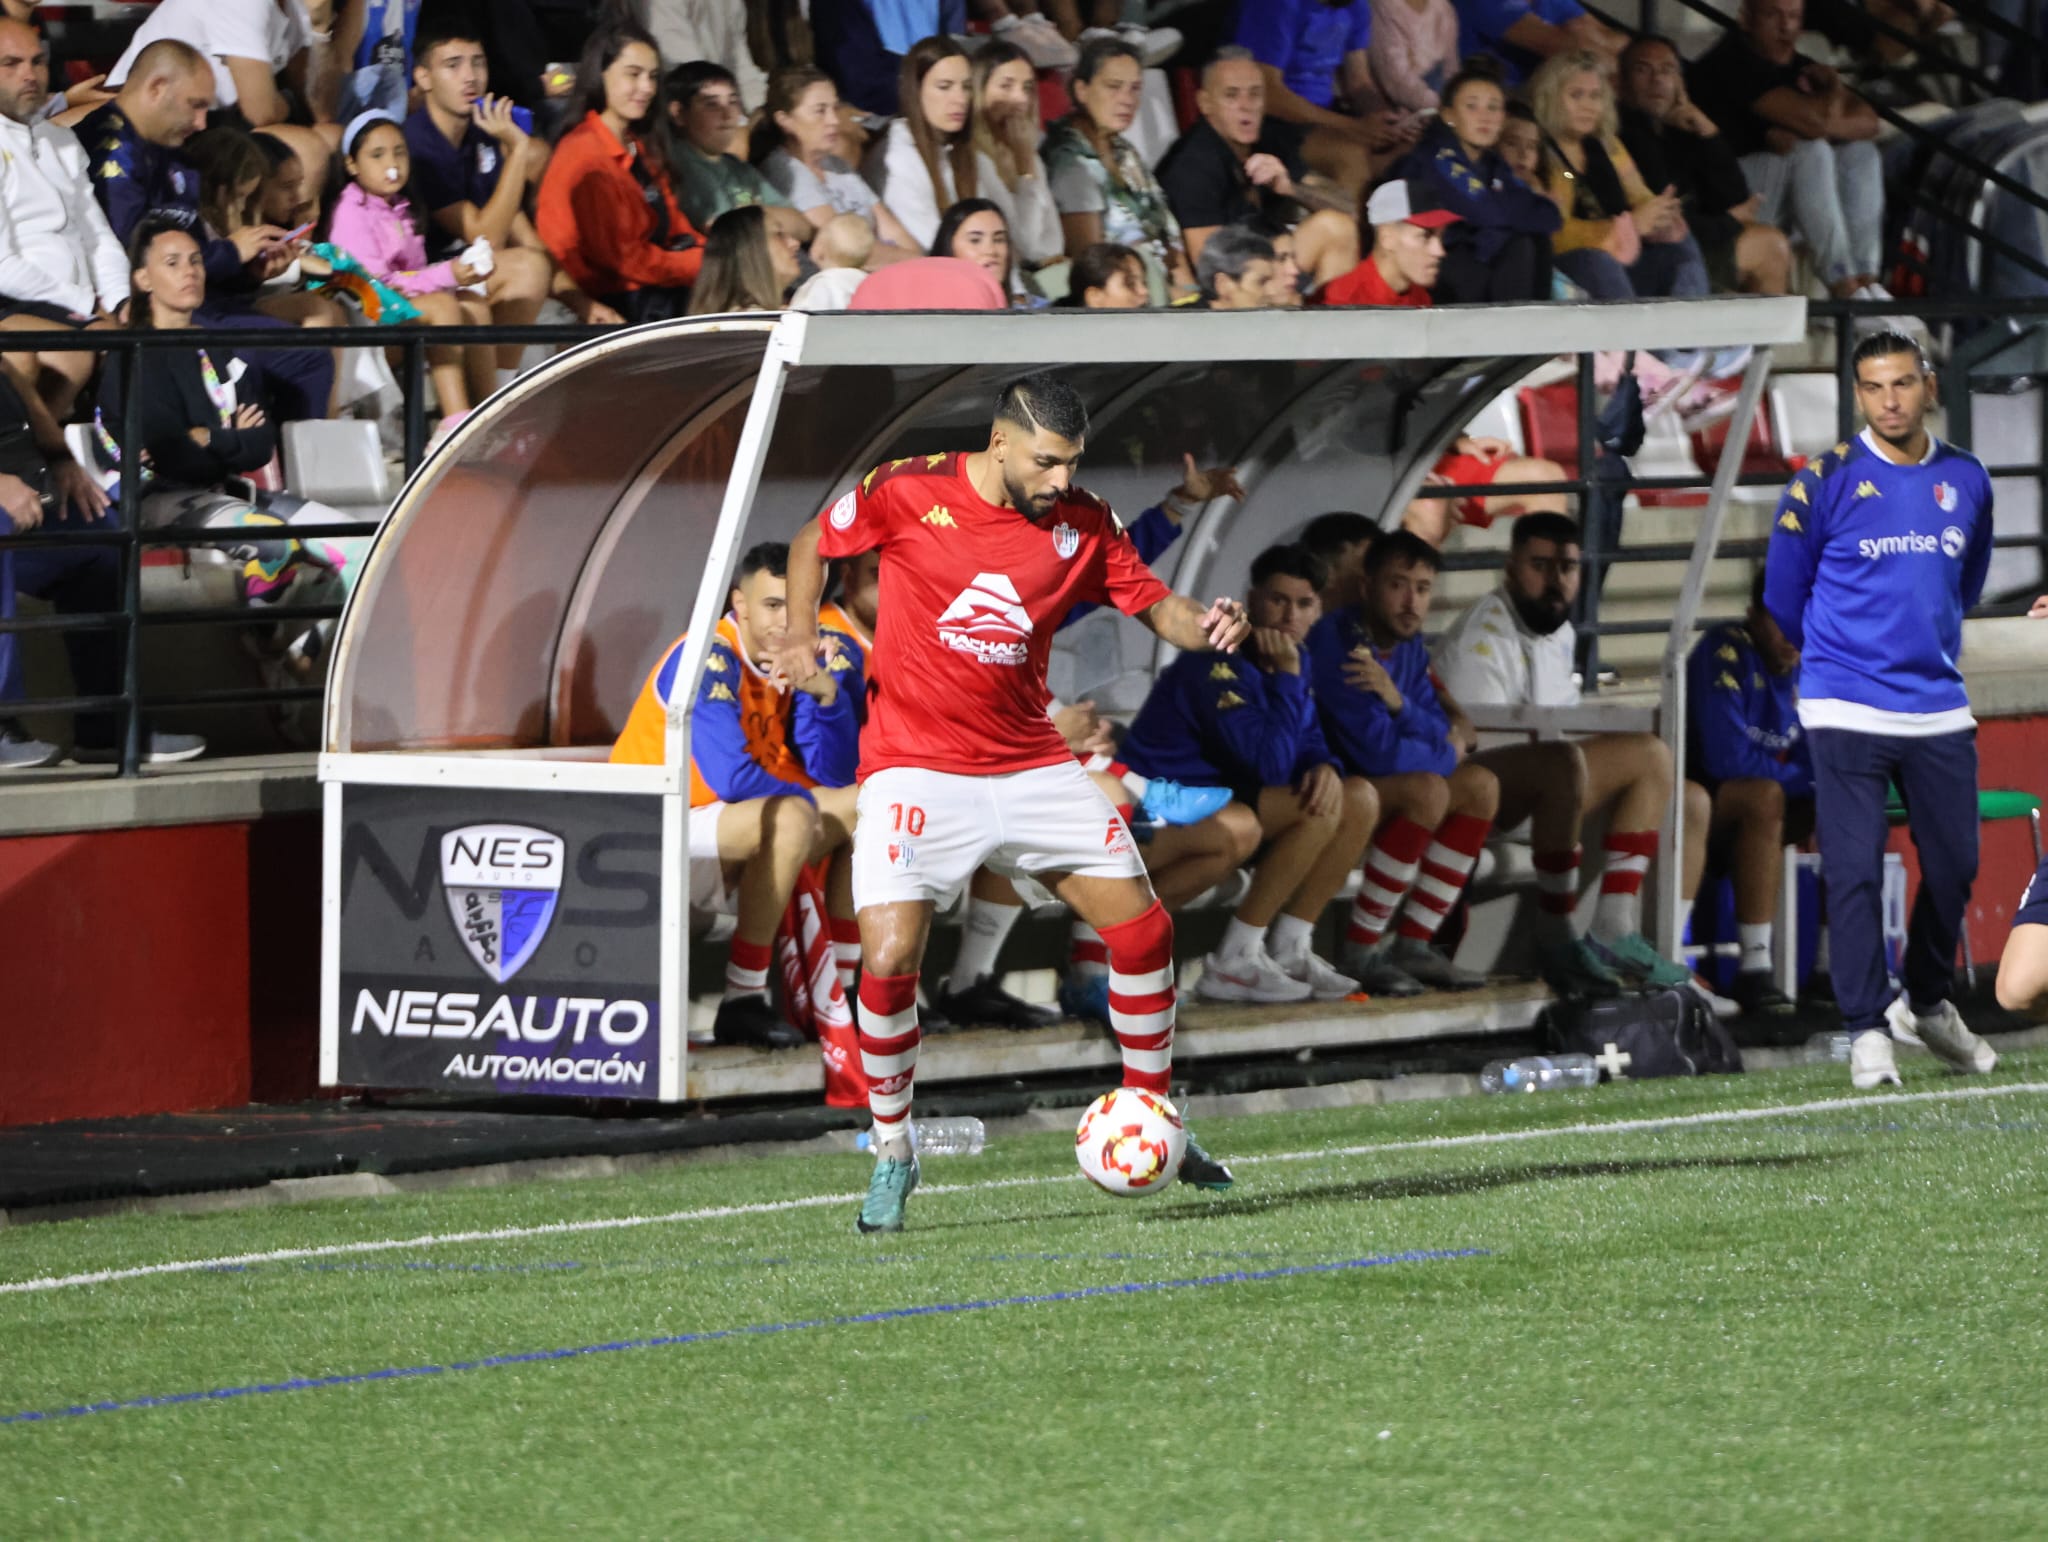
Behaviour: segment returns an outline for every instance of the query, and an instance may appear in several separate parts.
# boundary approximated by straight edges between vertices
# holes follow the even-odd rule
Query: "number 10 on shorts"
[[[920,836],[924,833],[926,815],[921,806],[898,803],[889,804],[892,832]]]

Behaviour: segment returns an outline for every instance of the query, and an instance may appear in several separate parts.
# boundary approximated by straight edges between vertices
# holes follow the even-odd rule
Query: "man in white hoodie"
[[[23,333],[75,330],[109,318],[129,297],[128,263],[92,193],[85,150],[72,131],[41,118],[49,96],[48,50],[36,29],[8,16],[0,19],[0,331]],[[97,355],[89,351],[36,350],[24,345],[7,356],[31,380],[57,416],[63,419],[94,367]],[[9,344],[30,345],[28,338],[9,338]]]

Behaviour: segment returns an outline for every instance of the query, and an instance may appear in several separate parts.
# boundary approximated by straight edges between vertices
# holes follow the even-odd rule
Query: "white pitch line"
[[[474,1243],[569,1235],[753,1215],[854,1203],[864,1197],[858,1192],[667,1212],[424,1235],[238,1254],[0,1282],[0,1295],[44,1292],[138,1278],[238,1268],[242,1266]],[[1618,1134],[1750,1121],[1817,1112],[2048,1092],[2048,1082],[2027,1082],[1920,1092],[1872,1095],[1628,1120],[1583,1123],[1257,1155],[1234,1159],[1237,1165],[1318,1160],[1589,1135]],[[1081,1181],[1080,1173],[922,1186],[919,1192],[929,1196],[971,1193]]]

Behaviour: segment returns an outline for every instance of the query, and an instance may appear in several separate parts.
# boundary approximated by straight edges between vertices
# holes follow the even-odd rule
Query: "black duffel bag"
[[[1544,1011],[1539,1024],[1553,1053],[1586,1053],[1599,1061],[1607,1080],[1737,1073],[1743,1069],[1740,1051],[1700,995],[1688,987],[1608,999],[1557,1001]]]

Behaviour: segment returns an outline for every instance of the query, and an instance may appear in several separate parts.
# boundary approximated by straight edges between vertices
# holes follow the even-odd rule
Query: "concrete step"
[[[1471,993],[1436,993],[1409,1002],[1351,1001],[1268,1007],[1223,1008],[1185,1000],[1176,1029],[1176,1058],[1219,1057],[1410,1042],[1524,1031],[1551,998],[1548,988],[1533,982],[1505,981]],[[1071,1021],[1031,1033],[976,1028],[925,1039],[917,1067],[919,1085],[1115,1068],[1121,1059],[1110,1032],[1093,1024]],[[776,1051],[691,1046],[686,1061],[686,1096],[693,1100],[819,1093],[823,1088],[822,1064],[814,1049]]]

